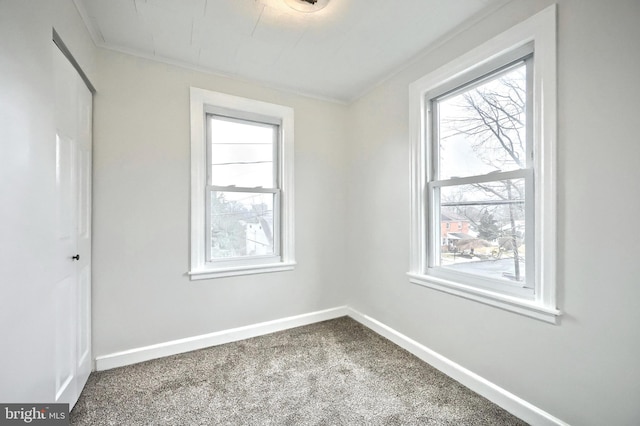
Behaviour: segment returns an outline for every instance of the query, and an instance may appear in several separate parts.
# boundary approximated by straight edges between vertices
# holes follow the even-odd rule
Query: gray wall
[[[344,305],[346,212],[344,196],[347,108],[341,105],[284,93],[258,85],[188,70],[101,49],[98,56],[100,75],[95,103],[94,154],[94,253],[93,275],[94,355],[101,356],[120,351]],[[294,271],[195,281],[188,279],[190,166],[189,86],[213,90],[293,107],[295,111],[295,189],[296,267]]]
[[[640,216],[640,199],[638,195],[640,144],[637,129],[640,93],[638,80],[640,65],[640,1],[560,0],[558,10],[559,70],[558,206],[559,308],[564,312],[559,325],[552,325],[409,283],[405,274],[408,268],[409,199],[408,84],[552,3],[548,1],[513,1],[489,17],[462,32],[386,81],[351,106],[348,189],[350,284],[349,304],[561,419],[575,425],[640,425],[640,370],[637,366],[640,352],[640,264],[634,244],[640,236],[635,218]]]

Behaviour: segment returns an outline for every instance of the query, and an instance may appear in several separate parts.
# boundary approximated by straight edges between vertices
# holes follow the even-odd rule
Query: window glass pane
[[[438,122],[436,124],[438,131],[439,173],[438,179],[481,175],[497,171],[508,171],[526,168],[526,66],[522,63],[463,91],[436,101]]]
[[[211,184],[215,186],[260,187],[270,188],[275,187],[274,180],[273,165],[274,143],[277,133],[277,126],[247,121],[233,121],[218,117],[212,116],[209,121],[211,138]]]
[[[224,191],[211,191],[211,256],[212,260],[239,257],[269,255],[275,254],[274,243],[274,193],[259,193]]]
[[[440,266],[451,269],[484,277],[524,283],[525,279],[525,260],[527,249],[525,242],[525,179],[514,179],[444,187],[440,187],[440,237],[441,241]]]

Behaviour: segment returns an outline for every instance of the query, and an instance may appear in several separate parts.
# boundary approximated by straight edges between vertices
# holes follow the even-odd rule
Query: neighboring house
[[[442,246],[455,246],[456,241],[463,239],[470,239],[475,237],[470,234],[470,223],[468,219],[462,216],[448,212],[441,212],[441,230]]]

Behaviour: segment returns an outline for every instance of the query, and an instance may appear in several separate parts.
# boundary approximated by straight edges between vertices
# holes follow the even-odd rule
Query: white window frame
[[[453,61],[410,84],[411,179],[411,205],[410,270],[408,274],[410,282],[497,307],[551,323],[556,323],[560,312],[556,306],[556,57],[556,8],[554,4]],[[453,279],[449,276],[440,274],[438,268],[429,268],[429,259],[433,251],[429,246],[428,233],[434,232],[433,222],[429,225],[430,200],[429,181],[432,165],[430,143],[433,136],[429,128],[428,112],[430,101],[428,95],[445,87],[454,88],[461,77],[477,74],[486,74],[494,64],[524,48],[529,44],[533,45],[534,56],[533,67],[532,95],[533,111],[527,116],[532,117],[533,160],[532,181],[535,189],[533,210],[534,236],[533,295],[521,295],[510,293],[491,285],[479,285],[477,280]]]
[[[190,93],[191,125],[191,172],[190,269],[188,273],[191,280],[195,280],[291,270],[295,268],[294,247],[294,201],[293,197],[294,113],[293,108],[192,87]],[[275,193],[274,209],[278,209],[279,214],[274,215],[274,233],[276,254],[272,256],[259,256],[238,258],[222,261],[209,261],[209,246],[210,242],[208,235],[209,223],[207,206],[210,199],[209,192],[213,188],[208,181],[208,164],[209,152],[207,132],[207,116],[211,114],[220,114],[243,120],[252,120],[278,125],[280,130],[277,145],[274,149],[276,168],[276,188],[253,191]]]

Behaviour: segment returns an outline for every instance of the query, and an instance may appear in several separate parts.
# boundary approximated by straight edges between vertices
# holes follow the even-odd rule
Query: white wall
[[[94,47],[71,0],[1,0],[0,5],[0,184],[0,369],[0,402],[53,401],[54,371],[53,310],[51,294],[53,288],[52,271],[56,260],[54,226],[55,142],[52,43],[52,26],[55,28],[69,49],[91,79],[95,76]]]
[[[558,10],[559,67],[558,218],[559,307],[564,313],[558,326],[548,324],[409,283],[406,274],[409,263],[409,185],[408,84],[549,5],[551,1],[515,0],[489,17],[462,32],[386,81],[351,106],[348,209],[349,218],[348,253],[352,266],[349,277],[349,304],[572,425],[640,425],[640,369],[637,365],[640,354],[640,265],[635,244],[640,238],[635,218],[640,216],[640,199],[638,195],[640,144],[637,128],[640,93],[638,78],[640,66],[640,2],[634,0],[607,2],[596,0],[560,0]],[[624,226],[611,233],[611,222]]]
[[[94,354],[98,357],[116,352],[339,306],[345,301],[345,210],[346,106],[285,93],[253,84],[184,69],[101,49],[98,58],[100,78],[95,99],[94,148],[94,255],[93,273]],[[190,282],[188,276],[190,163],[189,86],[212,90],[293,107],[295,111],[295,223],[297,268],[292,271]]]

